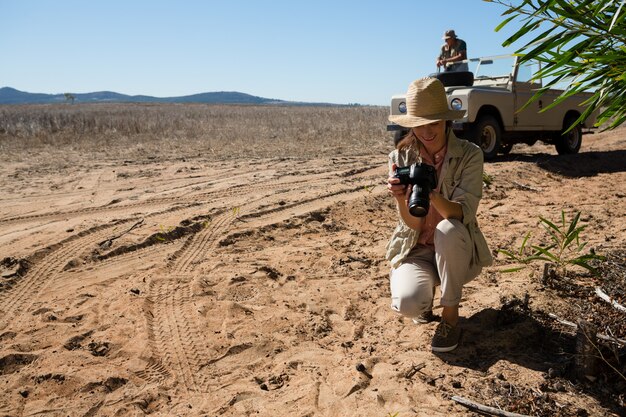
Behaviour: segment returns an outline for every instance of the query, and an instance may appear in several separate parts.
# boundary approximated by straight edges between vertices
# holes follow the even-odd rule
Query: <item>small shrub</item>
[[[539,224],[543,227],[552,242],[547,246],[529,244],[531,232],[527,232],[519,249],[515,251],[500,248],[498,252],[504,254],[508,260],[522,265],[502,271],[507,272],[518,271],[537,261],[541,261],[553,263],[559,273],[563,276],[567,276],[567,268],[573,265],[577,265],[584,268],[597,275],[596,269],[589,264],[590,260],[605,260],[604,256],[598,255],[592,250],[584,252],[588,242],[581,242],[580,234],[587,227],[578,225],[581,213],[577,212],[571,222],[567,223],[564,211],[561,211],[561,221],[559,226],[545,218],[540,216]]]
[[[489,187],[492,185],[493,181],[493,177],[489,174],[483,171],[482,176],[484,186]]]

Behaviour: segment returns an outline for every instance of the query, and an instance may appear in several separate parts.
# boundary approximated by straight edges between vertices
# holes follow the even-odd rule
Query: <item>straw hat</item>
[[[406,114],[389,116],[389,121],[408,128],[416,127],[442,120],[455,120],[463,117],[465,110],[452,110],[448,107],[445,89],[441,81],[435,78],[423,78],[414,81],[409,85],[406,96]]]
[[[454,30],[450,29],[450,30],[445,31],[444,35],[442,38],[443,40],[451,38],[456,39],[457,37]]]

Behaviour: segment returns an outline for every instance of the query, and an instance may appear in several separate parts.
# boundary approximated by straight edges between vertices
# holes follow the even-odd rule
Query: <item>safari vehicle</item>
[[[583,103],[592,93],[581,93],[568,98],[553,108],[545,111],[540,111],[554,101],[562,91],[558,90],[549,90],[525,108],[523,107],[541,85],[541,81],[531,81],[533,75],[539,68],[538,64],[519,64],[518,58],[511,55],[502,55],[491,57],[469,59],[470,66],[474,70],[467,72],[443,72],[430,75],[440,79],[445,86],[450,108],[457,110],[466,110],[464,118],[453,121],[453,130],[458,137],[472,141],[481,147],[486,160],[493,159],[498,153],[505,154],[510,152],[514,144],[521,143],[532,145],[538,140],[555,145],[558,154],[573,154],[579,152],[583,134],[591,131],[596,119],[595,112],[582,123],[565,132],[579,117],[585,110]],[[391,103],[391,115],[398,115],[406,112],[405,95],[393,95]],[[391,123],[386,129],[394,132],[394,143],[396,144],[409,130]]]

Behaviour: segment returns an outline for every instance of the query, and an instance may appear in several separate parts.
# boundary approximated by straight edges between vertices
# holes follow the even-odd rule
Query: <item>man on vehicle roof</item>
[[[436,64],[438,68],[443,67],[445,71],[468,71],[468,66],[466,62],[461,62],[467,59],[467,49],[466,42],[457,37],[454,30],[450,29],[450,30],[445,31],[443,38],[446,44],[442,45],[440,54],[437,59]]]

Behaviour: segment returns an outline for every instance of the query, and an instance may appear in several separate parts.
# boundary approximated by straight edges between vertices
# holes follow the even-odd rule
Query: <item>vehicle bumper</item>
[[[408,130],[408,128],[395,124],[388,124],[387,127],[387,131],[393,131],[404,130]]]
[[[460,130],[458,131],[464,130],[465,126],[465,123],[456,121],[455,120],[452,124],[452,129],[455,130]]]

